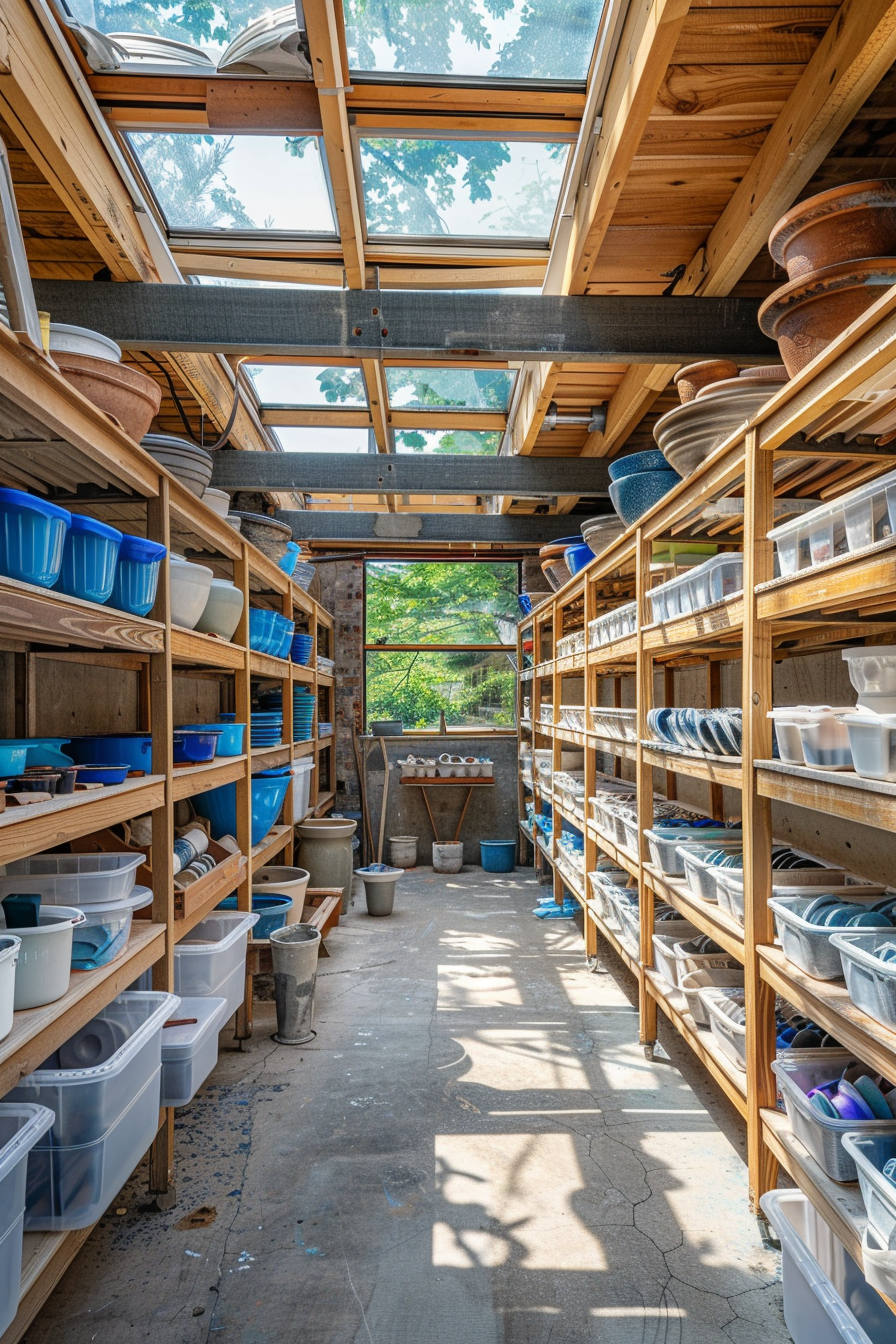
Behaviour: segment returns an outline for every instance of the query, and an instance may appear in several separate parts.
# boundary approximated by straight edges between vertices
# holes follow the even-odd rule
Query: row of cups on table
[[[494,763],[490,758],[469,756],[465,757],[444,753],[437,758],[429,758],[409,756],[399,762],[402,778],[475,778],[479,777],[488,778],[493,776]]]

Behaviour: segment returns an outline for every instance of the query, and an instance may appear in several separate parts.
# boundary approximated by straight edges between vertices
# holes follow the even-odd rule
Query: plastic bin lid
[[[37,1104],[14,1102],[0,1103],[0,1135],[11,1120],[17,1127],[14,1134],[0,1149],[0,1183],[33,1146],[51,1127],[55,1120],[55,1114],[51,1109]]]
[[[190,937],[179,942],[175,948],[175,958],[191,955],[208,955],[210,950],[222,950],[230,946],[255,925],[260,917],[257,913],[237,911],[232,913],[217,911],[198,924],[192,931]]]
[[[117,529],[107,524],[86,515],[72,513],[71,518],[70,531],[95,535],[107,540],[120,542],[123,534]]]
[[[46,517],[63,521],[70,525],[72,516],[70,512],[47,500],[23,491],[6,488],[0,488],[0,506],[28,508],[42,514]]]
[[[128,534],[123,534],[119,555],[119,559],[148,563],[160,560],[166,555],[166,548],[163,544]]]
[[[148,887],[136,886],[126,897],[110,901],[85,903],[83,911],[89,923],[96,923],[96,916],[119,915],[127,911],[131,912],[145,908],[153,902],[153,891]]]
[[[130,1003],[145,1003],[150,1010],[146,1018],[118,1049],[104,1063],[81,1069],[39,1068],[19,1082],[21,1086],[64,1086],[102,1080],[119,1073],[128,1064],[135,1054],[175,1011],[181,1002],[178,995],[152,991],[128,991],[111,1002],[126,1005]]]
[[[183,997],[174,1020],[196,1018],[195,1022],[179,1026],[164,1026],[162,1037],[162,1062],[169,1063],[191,1057],[196,1051],[200,1043],[213,1031],[217,1031],[226,1019],[227,999],[214,997]]]

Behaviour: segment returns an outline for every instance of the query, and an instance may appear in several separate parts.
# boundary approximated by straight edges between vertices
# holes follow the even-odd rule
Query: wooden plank
[[[686,65],[706,61],[713,64],[728,63],[740,66],[778,62],[802,65],[809,61],[838,11],[835,5],[803,5],[795,12],[791,5],[694,8],[684,24],[674,55],[675,61]]]
[[[43,1305],[93,1230],[89,1227],[68,1233],[24,1234],[21,1294],[16,1317],[3,1336],[4,1344],[17,1344],[34,1320]]]
[[[644,975],[648,992],[679,1032],[696,1056],[742,1117],[746,1118],[746,1074],[739,1071],[722,1053],[710,1032],[697,1028],[685,1007],[686,1000],[652,967],[644,967]]]
[[[676,752],[651,743],[644,745],[643,753],[645,762],[657,768],[733,788],[740,788],[742,775],[740,758],[704,757]]]
[[[253,847],[251,854],[251,872],[253,873],[270,861],[291,841],[293,828],[289,826],[273,826],[260,843]]]
[[[756,760],[757,791],[764,797],[891,831],[896,830],[896,785],[861,778],[849,772],[822,771],[804,767],[785,765],[770,759]]]
[[[237,670],[242,666],[245,652],[242,647],[214,636],[175,626],[171,630],[171,647],[172,659],[175,663],[190,666],[218,668],[228,670]]]
[[[706,640],[728,634],[735,638],[739,637],[743,630],[744,601],[742,594],[711,605],[685,617],[647,626],[644,631],[644,647],[657,653],[678,649],[688,650]]]
[[[15,1013],[11,1032],[0,1044],[0,1094],[7,1092],[42,1064],[44,1060],[131,984],[164,953],[165,927],[135,918],[126,950],[122,955],[98,970],[73,973],[66,994],[54,1003]]]
[[[713,938],[731,955],[744,962],[744,931],[727,912],[694,894],[683,879],[670,878],[651,865],[644,864],[644,881],[656,894],[674,906],[690,921]]]
[[[888,595],[896,589],[896,537],[891,543],[859,556],[844,555],[825,565],[774,581],[762,586],[757,595],[757,607],[760,619],[769,620],[810,612],[832,612],[858,609],[866,602],[874,602],[877,597],[888,601]]]
[[[206,764],[175,767],[172,788],[173,801],[178,801],[185,798],[197,796],[209,790],[234,781],[243,775],[248,757],[244,755],[238,756],[217,758]]]
[[[0,817],[0,864],[52,848],[162,806],[165,792],[165,777],[150,775],[127,780],[122,784],[106,786],[100,790],[82,792],[20,807],[8,807]]]
[[[121,649],[146,653],[159,651],[163,648],[164,626],[155,621],[132,616],[114,609],[0,576],[0,601],[4,632],[26,640],[101,649]]]

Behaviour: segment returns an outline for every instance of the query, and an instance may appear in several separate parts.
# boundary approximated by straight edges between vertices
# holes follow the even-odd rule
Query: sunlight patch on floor
[[[441,964],[438,968],[438,988],[437,1007],[438,1011],[455,1010],[475,1007],[490,1008],[510,1006],[522,1006],[523,1001],[512,969],[508,966],[459,964],[453,965]]]
[[[496,1089],[517,1090],[524,1086],[528,1090],[573,1090],[590,1093],[592,1086],[580,1055],[567,1043],[560,1041],[550,1032],[535,1028],[523,1029],[496,1028],[455,1036],[458,1045],[463,1047],[470,1065],[462,1081]]]

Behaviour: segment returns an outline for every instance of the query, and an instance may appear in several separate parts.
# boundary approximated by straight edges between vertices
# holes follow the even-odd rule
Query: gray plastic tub
[[[777,933],[786,957],[812,977],[827,981],[844,979],[844,973],[840,952],[832,940],[836,929],[813,924],[802,917],[803,913],[817,897],[817,893],[808,895],[775,896],[768,903],[774,914]],[[877,886],[862,894],[843,897],[859,905],[870,905],[877,901],[886,889]],[[878,927],[890,930],[896,941],[896,929],[888,923]]]
[[[885,943],[896,943],[896,928],[883,933],[840,932],[832,936],[832,943],[840,953],[849,996],[858,1007],[876,1021],[890,1028],[896,1028],[896,963],[885,963],[872,954]]]
[[[896,1158],[896,1135],[867,1135],[853,1131],[842,1136],[843,1146],[855,1162],[862,1196],[871,1226],[885,1249],[896,1252],[896,1187],[883,1173],[883,1168],[889,1159]]]
[[[845,1054],[843,1064],[827,1058],[814,1062],[794,1061],[784,1058],[773,1061],[771,1066],[780,1083],[786,1110],[794,1134],[832,1179],[843,1184],[857,1180],[856,1162],[841,1142],[844,1134],[851,1132],[875,1136],[896,1136],[896,1120],[850,1121],[828,1118],[812,1106],[805,1093],[812,1088],[839,1076],[851,1058]]]
[[[651,829],[645,830],[644,834],[647,841],[651,864],[668,876],[680,876],[684,874],[684,862],[679,850],[683,845],[695,844],[703,847],[724,841],[742,842],[742,831],[731,828],[702,828],[692,832],[686,828],[665,829],[656,825]]]
[[[713,904],[718,904],[717,879],[718,873],[728,871],[706,862],[706,857],[715,850],[722,849],[736,854],[742,847],[741,842],[734,842],[715,845],[680,845],[680,850],[687,882],[692,893]]]

